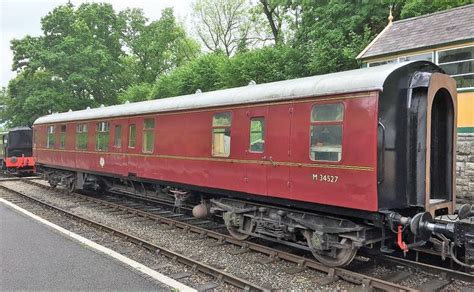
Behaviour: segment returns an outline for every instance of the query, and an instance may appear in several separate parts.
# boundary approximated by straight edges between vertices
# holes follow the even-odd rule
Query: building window
[[[432,62],[433,60],[433,53],[431,52],[427,53],[412,55],[399,57],[399,62],[408,61],[428,61]]]
[[[59,144],[60,149],[64,149],[65,148],[66,138],[66,125],[61,125],[60,128],[60,146]]]
[[[374,67],[382,65],[394,63],[398,63],[398,59],[388,59],[390,60],[386,60],[374,62],[368,63],[368,67]]]
[[[96,134],[96,150],[99,151],[108,151],[109,139],[110,122],[99,122],[97,123]]]
[[[76,127],[76,149],[79,150],[87,150],[88,139],[88,135],[87,124],[78,124]]]
[[[228,157],[230,154],[231,125],[231,112],[226,112],[224,113],[218,113],[213,116],[212,125],[212,156],[223,157]]]
[[[265,119],[262,117],[258,117],[256,118],[252,118],[250,121],[250,144],[249,148],[250,152],[253,152],[260,153],[264,152],[265,138]]]
[[[397,63],[407,61],[421,61],[421,60],[433,62],[433,52],[428,52],[430,53],[425,53],[412,55],[408,55],[402,56],[395,58],[384,60],[373,62],[368,63],[368,67],[375,67],[381,65],[393,63]]]
[[[154,134],[155,122],[154,118],[144,119],[144,122],[142,147],[143,152],[153,152],[154,140]]]
[[[122,125],[115,125],[114,138],[114,147],[119,148],[123,147],[122,146]]]
[[[457,83],[457,88],[460,89],[474,88],[474,46],[470,46],[472,47],[467,47],[442,51],[438,51],[438,65],[445,70],[447,74],[451,75],[455,79]]]
[[[134,148],[136,144],[136,126],[135,124],[131,124],[130,126],[129,124],[129,134],[128,147],[130,148]]]
[[[316,161],[326,161],[337,162],[341,160],[342,154],[342,132],[344,112],[344,108],[343,104],[324,104],[322,105],[317,105],[313,106],[311,114],[310,139],[310,159]]]
[[[53,125],[49,126],[48,125],[47,131],[48,135],[47,136],[47,148],[54,148],[55,140],[55,126]]]

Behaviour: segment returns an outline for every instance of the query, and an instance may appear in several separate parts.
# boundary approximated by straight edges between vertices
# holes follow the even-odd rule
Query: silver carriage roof
[[[35,125],[70,121],[112,118],[116,117],[176,111],[250,103],[269,102],[275,101],[297,99],[335,94],[360,92],[364,91],[383,90],[383,85],[387,77],[396,70],[414,62],[404,62],[373,67],[315,76],[269,83],[252,85],[208,92],[199,93],[167,98],[140,102],[123,104],[47,115],[39,118],[34,123]]]

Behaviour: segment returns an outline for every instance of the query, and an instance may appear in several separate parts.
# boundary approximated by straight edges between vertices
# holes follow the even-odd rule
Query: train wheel
[[[225,225],[231,236],[239,240],[245,240],[251,235],[246,233],[251,233],[253,230],[253,225],[250,218],[246,218],[246,217],[242,215],[232,214],[232,220],[225,220]],[[240,229],[234,225],[234,222],[238,220],[243,220],[242,229]]]
[[[348,265],[354,258],[358,250],[352,246],[351,240],[347,239],[343,239],[340,243],[343,247],[332,247],[331,250],[325,251],[319,250],[314,247],[311,239],[312,237],[312,232],[308,232],[304,234],[307,239],[308,245],[313,255],[318,261],[327,266],[335,267],[339,267]]]

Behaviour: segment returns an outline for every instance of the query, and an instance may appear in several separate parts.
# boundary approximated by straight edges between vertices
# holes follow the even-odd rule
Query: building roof
[[[420,61],[416,62],[412,61],[385,65],[322,75],[289,80],[253,85],[221,90],[186,95],[161,99],[139,102],[60,113],[55,113],[38,118],[34,123],[34,125],[83,120],[104,119],[125,116],[139,115],[186,110],[191,110],[221,106],[290,100],[300,99],[309,97],[324,96],[335,94],[352,93],[378,90],[382,91],[385,80],[395,71],[412,63],[430,63]]]
[[[474,3],[456,8],[435,13],[392,22],[356,57],[359,59],[364,59],[372,57],[405,51],[437,46],[462,41],[474,40]]]

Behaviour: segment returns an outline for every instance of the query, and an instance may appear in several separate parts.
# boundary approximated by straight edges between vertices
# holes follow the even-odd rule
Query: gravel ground
[[[215,247],[211,247],[215,240],[207,238],[199,240],[197,235],[178,229],[169,229],[167,225],[163,225],[152,222],[135,222],[125,216],[110,214],[105,211],[68,201],[66,196],[56,194],[38,187],[19,182],[11,181],[2,184],[42,199],[80,215],[105,224],[113,228],[119,229],[154,243],[159,246],[193,258],[215,267],[222,268],[227,272],[256,283],[270,289],[293,290],[314,290],[316,286],[321,290],[345,290],[358,287],[341,280],[320,288],[317,280],[326,275],[312,270],[306,270],[296,274],[287,273],[295,264],[279,261],[266,264],[261,263],[268,258],[260,253],[250,252],[238,255],[229,254],[235,248],[230,245],[223,245]],[[163,257],[152,256],[133,251],[133,247],[126,247],[132,251],[127,255],[151,267],[162,266],[157,270],[165,274],[170,275],[183,271],[176,268],[176,264]],[[398,270],[407,270],[407,267],[391,267],[380,264],[360,272],[376,277],[381,277]],[[399,284],[415,288],[426,282],[437,277],[413,271],[412,276]],[[459,291],[473,283],[455,281],[445,288],[444,291]],[[179,280],[186,284],[193,286],[204,281],[199,278],[194,282],[194,276]],[[359,265],[363,266],[366,259],[358,257]],[[213,282],[210,278],[206,282]],[[190,285],[185,281],[191,281]],[[225,287],[220,286],[219,290]]]
[[[173,277],[173,275],[183,272],[192,272],[189,267],[173,261],[164,256],[152,252],[120,238],[77,221],[62,214],[36,204],[25,199],[21,199],[22,203],[16,203],[21,207],[49,221],[80,235],[114,250],[163,274]],[[201,285],[209,283],[215,283],[214,278],[201,273],[195,273],[191,276],[186,278],[179,279],[180,282],[191,287],[198,287]],[[225,283],[221,283],[216,289],[228,291],[233,291],[238,289]],[[143,274],[138,274],[151,281],[157,281]],[[127,268],[131,268],[118,261],[116,262]],[[0,196],[6,192],[0,189]]]

